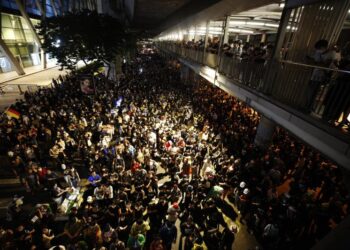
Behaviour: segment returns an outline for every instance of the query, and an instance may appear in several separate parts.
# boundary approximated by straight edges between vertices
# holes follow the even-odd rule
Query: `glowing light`
[[[266,23],[265,22],[265,26],[270,27],[279,27],[279,25],[278,24]]]
[[[263,26],[266,24],[262,22],[247,22],[247,25]]]
[[[234,28],[230,28],[229,31],[229,32],[238,33],[244,33],[253,34],[254,32],[250,30],[238,29]]]

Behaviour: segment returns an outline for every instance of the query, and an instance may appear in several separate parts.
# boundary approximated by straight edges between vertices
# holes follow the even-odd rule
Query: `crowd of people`
[[[249,107],[221,90],[200,79],[186,84],[181,81],[179,69],[155,54],[139,56],[125,68],[125,78],[119,85],[101,76],[96,77],[94,95],[84,95],[79,88],[79,75],[70,75],[59,79],[52,88],[25,95],[25,99],[12,106],[22,115],[19,119],[1,117],[0,132],[2,148],[6,148],[13,172],[25,186],[29,196],[40,196],[40,192],[49,192],[52,201],[46,204],[37,204],[28,215],[22,208],[27,199],[15,196],[8,209],[7,223],[2,223],[0,230],[0,243],[3,249],[134,249],[169,250],[175,248],[175,243],[179,237],[179,248],[187,250],[213,249],[232,249],[240,223],[245,224],[250,233],[254,234],[263,249],[307,249],[324,236],[349,214],[349,196],[342,181],[340,169],[317,153],[293,138],[282,129],[277,129],[271,146],[265,149],[258,148],[253,144],[260,116]],[[66,200],[78,192],[83,192],[83,201],[67,210],[67,219],[57,219]],[[234,212],[233,206],[238,208],[238,213]]]
[[[241,40],[234,40],[236,41],[226,42],[222,44],[221,53],[228,57],[235,58],[248,59],[255,62],[263,61],[270,59],[272,56],[273,48],[273,44],[267,43],[262,42],[258,44],[254,44],[249,42],[244,42]],[[178,44],[185,48],[189,49],[198,50],[204,51],[205,42],[202,38],[196,41],[194,39],[189,41],[182,41]],[[214,54],[218,54],[220,46],[220,40],[217,36],[212,38],[208,38],[207,44],[206,51]]]

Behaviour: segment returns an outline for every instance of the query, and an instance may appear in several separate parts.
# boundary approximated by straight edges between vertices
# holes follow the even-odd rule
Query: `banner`
[[[82,93],[88,95],[93,95],[95,92],[95,87],[94,80],[93,76],[81,76],[80,79],[80,88]]]
[[[13,118],[18,119],[20,118],[20,113],[14,109],[12,108],[8,108],[5,112],[8,116]]]

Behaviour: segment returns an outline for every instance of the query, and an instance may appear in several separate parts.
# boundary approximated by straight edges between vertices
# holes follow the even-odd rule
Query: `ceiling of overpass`
[[[206,20],[216,20],[230,14],[230,21],[233,27],[242,28],[246,28],[255,32],[267,32],[276,33],[283,7],[284,0],[261,0],[257,1],[237,0],[135,0],[135,4],[133,24],[134,28],[149,31],[150,34],[156,35],[170,28],[174,28],[176,24],[183,29],[185,27],[189,29],[194,25],[205,25]],[[349,23],[345,22],[345,28],[349,28]]]
[[[163,21],[170,15],[191,1],[192,0],[135,0],[134,24],[135,27],[147,29],[151,29],[158,25]]]
[[[206,21],[211,20],[217,20],[227,15],[233,15],[264,6],[272,4],[278,4],[284,1],[282,0],[261,0],[257,1],[247,0],[220,0],[211,3],[211,5],[201,9],[200,11],[195,12],[188,16],[183,18],[179,18],[175,15],[172,15],[163,22],[161,29],[158,29],[159,33],[160,33],[170,28],[173,29],[182,29],[189,28],[200,25],[205,25]],[[269,10],[267,11],[275,12],[275,10]],[[209,1],[207,0],[200,0],[203,1]]]

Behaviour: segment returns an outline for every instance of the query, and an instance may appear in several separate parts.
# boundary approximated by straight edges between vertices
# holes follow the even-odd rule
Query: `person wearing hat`
[[[92,204],[93,202],[93,197],[92,196],[88,196],[86,201],[88,204]]]
[[[168,208],[167,213],[168,213],[167,220],[175,224],[176,220],[177,220],[180,209],[180,208],[177,202],[175,202]]]

